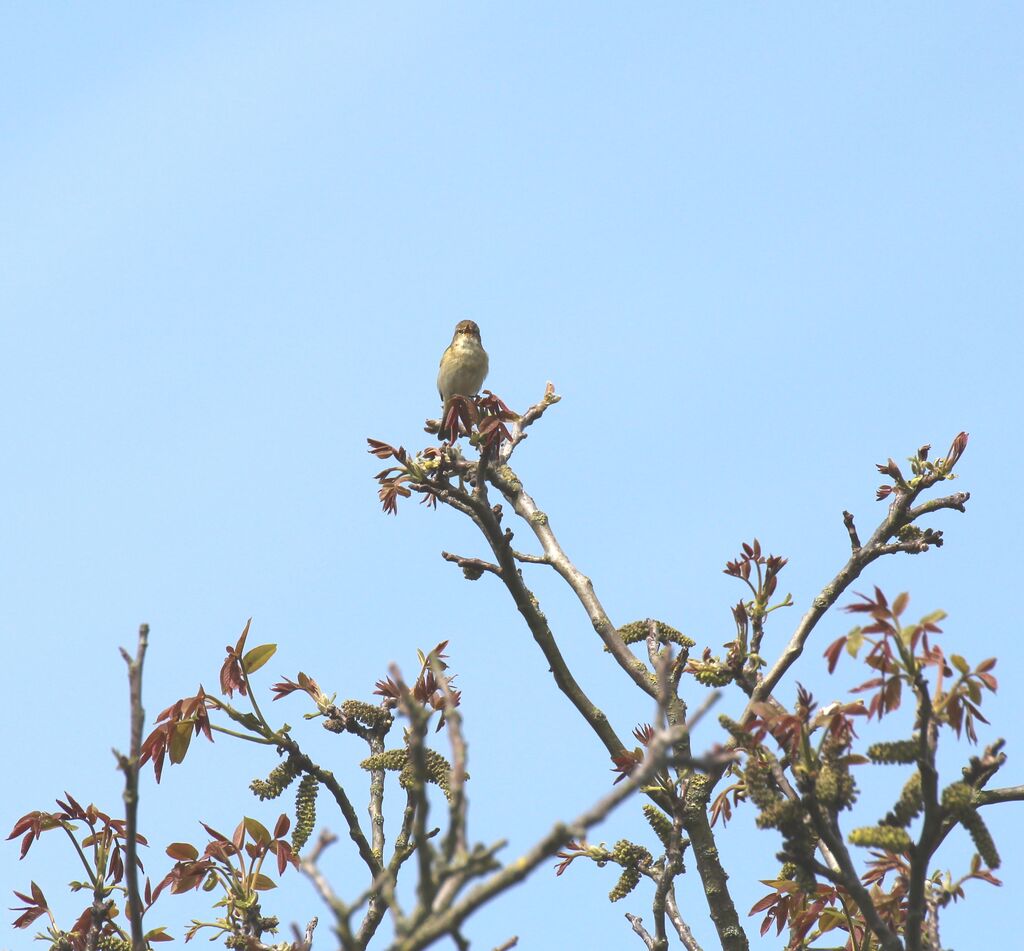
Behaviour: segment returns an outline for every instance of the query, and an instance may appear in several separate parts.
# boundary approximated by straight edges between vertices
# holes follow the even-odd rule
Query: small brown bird
[[[488,356],[482,345],[479,327],[473,320],[462,320],[456,326],[452,341],[441,357],[437,383],[440,396],[444,404],[443,419],[452,396],[461,396],[470,398],[478,394],[488,372]]]

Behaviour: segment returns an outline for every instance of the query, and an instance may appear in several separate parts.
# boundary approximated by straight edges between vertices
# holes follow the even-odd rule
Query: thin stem
[[[260,737],[235,731],[226,727],[210,723],[211,730],[231,736],[238,739],[263,745],[277,745],[277,740],[270,738]]]
[[[63,822],[61,826],[64,830],[72,842],[80,858],[94,889],[97,885],[97,880],[91,866],[73,832]]]

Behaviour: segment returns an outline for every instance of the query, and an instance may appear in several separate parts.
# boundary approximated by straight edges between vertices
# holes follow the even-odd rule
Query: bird
[[[442,355],[437,380],[438,391],[443,403],[442,426],[447,415],[452,397],[459,396],[469,399],[478,393],[487,375],[489,363],[487,354],[482,345],[479,326],[472,320],[462,320],[456,326],[451,343]]]

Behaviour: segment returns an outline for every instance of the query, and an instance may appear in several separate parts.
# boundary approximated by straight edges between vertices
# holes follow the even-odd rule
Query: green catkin
[[[315,776],[308,774],[303,776],[296,793],[295,807],[296,813],[296,823],[292,833],[291,845],[294,852],[299,853],[306,843],[314,830],[316,819],[316,798],[319,787],[319,783]]]
[[[373,755],[363,760],[360,764],[361,768],[369,771],[378,770],[400,771],[406,767],[408,760],[408,752],[404,749],[394,749],[385,751]]]
[[[655,621],[655,638],[662,643],[675,643],[687,651],[695,645],[695,641],[672,627],[660,621]],[[618,634],[627,645],[646,641],[650,631],[648,622],[643,619],[626,624],[618,629]]]
[[[920,772],[915,771],[903,788],[899,798],[893,808],[882,821],[881,825],[895,826],[905,828],[923,810],[923,803]]]
[[[849,835],[849,841],[853,844],[864,847],[878,848],[895,853],[900,853],[911,848],[913,842],[905,829],[888,825],[855,828]]]
[[[363,760],[359,765],[365,770],[383,770],[400,771],[399,782],[402,787],[407,789],[415,784],[415,776],[408,750],[404,749],[394,749],[375,754]],[[450,785],[451,765],[442,755],[431,749],[424,749],[425,780],[440,787],[449,801],[451,794]],[[465,780],[470,778],[466,773]]]
[[[941,797],[943,807],[952,813],[957,814],[971,806],[974,795],[974,789],[965,782],[956,782],[946,787],[943,791]]]
[[[875,764],[908,764],[916,761],[920,750],[920,744],[914,740],[899,740],[872,744],[867,751],[867,755]]]
[[[1000,867],[1001,861],[992,836],[977,810],[970,808],[963,811],[959,817],[962,824],[966,827],[981,858],[990,869],[996,869]]]
[[[640,871],[635,868],[625,868],[614,887],[609,893],[609,901],[615,902],[629,895],[640,881],[641,875]]]
[[[393,716],[387,709],[364,702],[355,700],[346,700],[340,705],[343,713],[365,726],[372,729],[390,725],[393,721]]]
[[[669,847],[673,827],[672,822],[661,810],[652,804],[646,802],[642,808],[643,814],[651,827],[665,848]]]
[[[256,779],[250,783],[250,788],[257,797],[262,800],[274,799],[280,796],[288,787],[300,771],[297,761],[289,757],[272,770],[266,780]]]
[[[652,861],[651,853],[644,847],[621,838],[616,844],[611,853],[611,859],[623,867],[623,871],[614,887],[609,894],[610,901],[615,902],[628,895],[640,881],[642,868],[648,867]]]

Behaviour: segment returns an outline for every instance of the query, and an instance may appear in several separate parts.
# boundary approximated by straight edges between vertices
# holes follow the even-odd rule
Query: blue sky
[[[252,641],[280,644],[263,684],[304,669],[341,697],[366,697],[391,660],[413,669],[416,649],[449,638],[468,723],[474,839],[510,838],[507,858],[605,792],[610,776],[601,746],[572,717],[508,598],[492,579],[468,585],[438,551],[480,554],[482,544],[455,515],[406,505],[395,520],[379,513],[365,436],[423,446],[422,420],[436,411],[435,366],[457,319],[476,319],[492,359],[488,385],[521,410],[553,380],[564,397],[517,453],[519,472],[617,623],[658,616],[716,649],[728,636],[737,588],[720,570],[752,536],[792,560],[781,580],[798,605],[770,628],[765,651],[778,650],[811,598],[845,558],[844,507],[865,531],[881,516],[874,463],[972,432],[958,487],[973,493],[967,514],[935,517],[948,543],[924,556],[879,562],[857,587],[912,592],[911,612],[949,611],[944,643],[974,660],[997,654],[1001,687],[982,738],[1008,737],[1004,785],[1021,782],[1019,584],[1014,552],[1023,514],[1020,371],[1024,20],[1017,5],[646,5],[641,13],[582,4],[459,5],[185,4],[166,9],[111,2],[99,7],[12,3],[0,12],[0,374],[2,634],[8,669],[0,734],[12,771],[0,800],[6,823],[63,792],[116,809],[121,791],[108,748],[126,743],[126,690],[117,645],[131,645],[140,620],[153,626],[145,695],[149,715],[215,678],[223,649],[253,616]],[[648,894],[609,906],[612,872],[577,865],[558,880],[547,869],[467,927],[475,947],[491,947],[517,932],[524,948],[639,948],[622,914],[650,912]],[[242,812],[273,818],[245,789],[274,763],[221,740],[145,787],[141,823],[155,843],[196,836],[195,817],[231,829]],[[568,592],[538,570],[528,576],[583,683],[624,734],[652,713],[616,674]],[[960,948],[1024,886],[1017,806],[985,813],[1005,858],[1003,890],[978,885],[944,918],[943,942]],[[777,843],[754,833],[749,809],[721,842],[742,911],[761,896]],[[0,852],[0,891],[38,881],[59,908],[71,856],[44,841],[20,866],[13,843]],[[864,678],[848,665],[829,681],[817,658],[851,620],[829,617],[794,674],[826,701]],[[308,744],[357,790],[359,750],[307,726]],[[275,895],[282,916],[306,921],[320,906],[298,878]],[[683,912],[710,946],[695,875],[681,884]],[[643,834],[629,805],[591,836],[596,841]],[[203,906],[183,898],[163,911],[174,932]],[[863,820],[901,784],[872,777]],[[962,834],[941,855],[956,870],[970,853]],[[301,704],[293,698],[278,716],[300,724]],[[0,940],[5,949],[32,946],[23,932]],[[339,846],[332,870],[344,884],[346,861]],[[952,779],[968,751],[947,757]]]

